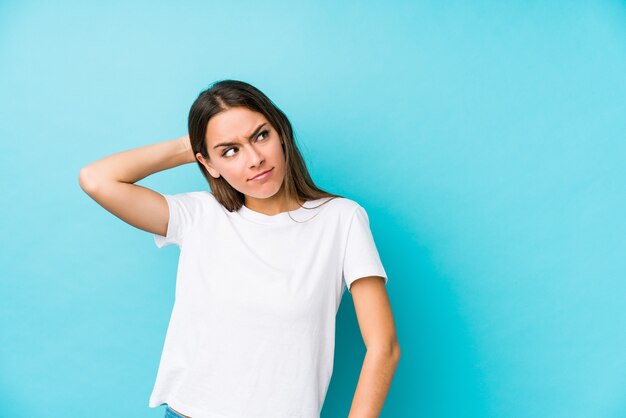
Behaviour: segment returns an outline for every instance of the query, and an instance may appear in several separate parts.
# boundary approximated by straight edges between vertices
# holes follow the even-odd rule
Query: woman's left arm
[[[400,348],[397,340],[395,326],[390,304],[383,278],[378,276],[362,277],[354,281],[350,288],[361,333],[367,350],[348,418],[376,418],[380,415],[400,357]]]

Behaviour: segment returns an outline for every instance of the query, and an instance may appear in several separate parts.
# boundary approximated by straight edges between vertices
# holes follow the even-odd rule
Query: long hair
[[[188,120],[188,127],[191,146],[194,154],[200,153],[208,162],[209,154],[205,140],[207,126],[210,119],[219,113],[234,107],[244,107],[256,112],[263,114],[270,124],[278,133],[282,141],[285,158],[285,174],[282,186],[286,195],[287,201],[302,201],[314,200],[326,197],[337,198],[342,196],[329,193],[317,187],[311,178],[301,154],[295,142],[292,126],[286,115],[261,91],[248,83],[236,80],[222,80],[214,83],[207,89],[201,92],[190,108]],[[232,212],[240,209],[245,201],[245,195],[232,187],[222,176],[214,178],[199,161],[196,161],[202,173],[207,180],[214,196],[226,209]]]

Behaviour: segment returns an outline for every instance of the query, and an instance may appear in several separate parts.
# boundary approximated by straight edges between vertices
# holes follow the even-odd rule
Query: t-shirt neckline
[[[239,210],[237,211],[242,217],[255,222],[270,225],[297,224],[308,219],[315,214],[316,210],[306,209],[307,208],[314,208],[320,204],[323,199],[318,199],[314,200],[310,200],[303,203],[303,207],[298,207],[297,209],[286,212],[281,212],[274,215],[268,215],[252,210],[243,204]]]

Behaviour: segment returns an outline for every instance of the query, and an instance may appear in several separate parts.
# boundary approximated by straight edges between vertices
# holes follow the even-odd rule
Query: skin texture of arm
[[[380,415],[400,357],[400,348],[397,340],[395,326],[390,304],[383,277],[372,276],[359,279],[353,282],[350,288],[361,333],[367,350],[348,418],[374,418]]]
[[[96,161],[82,168],[79,174],[79,185],[90,197],[104,208],[125,222],[142,230],[165,235],[167,230],[169,210],[165,198],[159,193],[134,183],[154,173],[195,161],[188,135],[180,138],[148,145],[116,153]]]

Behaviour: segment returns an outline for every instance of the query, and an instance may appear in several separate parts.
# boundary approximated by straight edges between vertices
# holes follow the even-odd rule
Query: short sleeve
[[[192,221],[192,215],[193,211],[192,206],[194,203],[190,193],[182,193],[180,194],[163,194],[168,204],[169,210],[168,228],[165,236],[154,233],[153,235],[156,246],[159,248],[173,244],[181,246],[187,229]]]
[[[349,292],[351,284],[357,279],[370,276],[378,276],[383,277],[386,286],[388,279],[380,258],[370,227],[368,216],[364,208],[359,205],[353,214],[350,223],[346,245],[343,266],[343,279]]]

